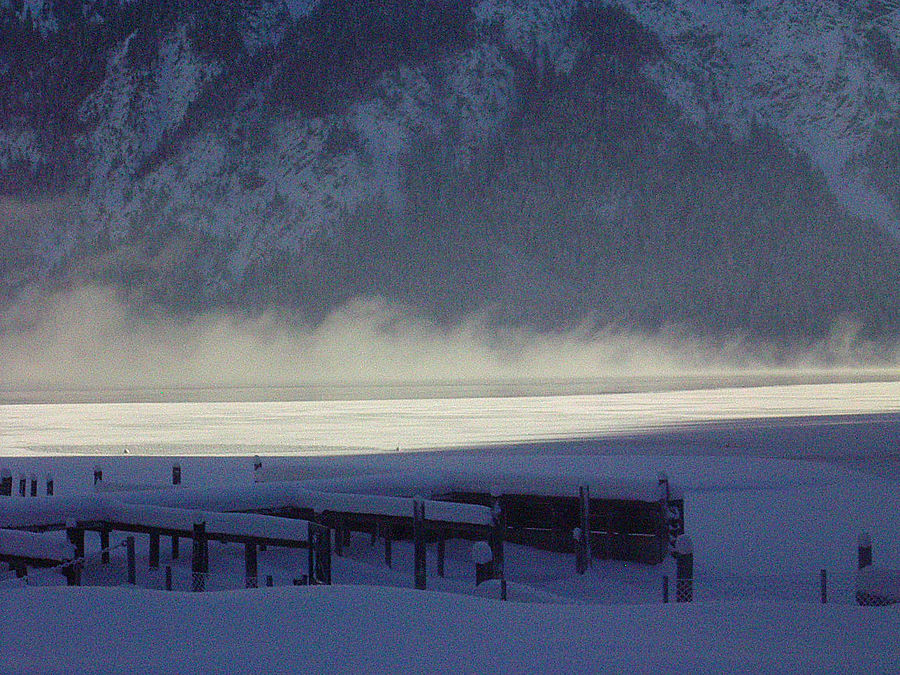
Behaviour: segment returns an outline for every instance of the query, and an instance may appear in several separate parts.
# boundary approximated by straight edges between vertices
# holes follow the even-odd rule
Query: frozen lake
[[[291,454],[310,455],[484,447],[566,441],[613,439],[681,430],[742,429],[770,420],[769,426],[796,426],[809,423],[808,418],[830,418],[830,423],[859,422],[860,415],[892,420],[900,413],[900,381],[871,381],[774,385],[543,395],[421,397],[417,398],[359,398],[355,400],[250,400],[15,403],[0,405],[0,457],[70,454],[197,455]],[[692,435],[677,454],[774,454],[757,449],[697,447],[699,437]],[[883,432],[896,441],[896,424]],[[799,454],[815,456],[815,447],[807,447]]]

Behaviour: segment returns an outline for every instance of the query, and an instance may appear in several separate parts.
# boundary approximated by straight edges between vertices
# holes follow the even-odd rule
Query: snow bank
[[[5,591],[0,606],[0,625],[17,627],[0,632],[4,668],[12,672],[182,673],[186,672],[267,673],[314,671],[334,673],[459,672],[575,673],[584,672],[749,673],[772,672],[894,672],[900,632],[900,611],[892,608],[791,604],[711,604],[599,607],[522,604],[412,590],[337,586],[329,587],[295,587],[201,594],[160,592],[110,588],[50,589],[46,587]]]
[[[19,556],[33,559],[55,561],[72,560],[75,556],[75,548],[69,543],[61,539],[58,534],[46,534],[4,529],[0,529],[0,555]]]

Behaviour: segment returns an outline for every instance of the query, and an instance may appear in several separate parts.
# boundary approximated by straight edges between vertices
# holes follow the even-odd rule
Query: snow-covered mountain
[[[188,310],[215,304],[296,306],[313,315],[355,294],[394,295],[445,316],[502,304],[498,316],[546,325],[591,316],[603,321],[657,325],[672,321],[764,332],[821,332],[835,316],[848,315],[882,333],[900,329],[897,235],[900,219],[900,1],[648,0],[313,1],[253,0],[190,3],[177,0],[3,0],[0,4],[0,217],[5,218],[0,273],[7,298],[35,281],[101,278]],[[711,260],[692,270],[698,254]]]

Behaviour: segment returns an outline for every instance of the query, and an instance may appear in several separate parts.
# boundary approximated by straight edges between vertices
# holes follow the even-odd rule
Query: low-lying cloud
[[[371,299],[354,301],[336,310],[315,327],[299,328],[271,314],[248,320],[214,312],[183,321],[164,314],[153,317],[131,311],[110,289],[90,286],[48,297],[36,296],[7,312],[0,335],[0,387],[7,390],[37,388],[137,388],[209,386],[296,386],[338,383],[369,384],[447,381],[467,382],[624,377],[650,377],[792,369],[877,368],[898,371],[899,347],[863,341],[849,322],[837,325],[827,339],[792,351],[749,342],[742,338],[700,340],[674,328],[649,335],[585,327],[557,333],[540,333],[522,329],[497,329],[477,315],[450,327],[439,326],[402,306]]]

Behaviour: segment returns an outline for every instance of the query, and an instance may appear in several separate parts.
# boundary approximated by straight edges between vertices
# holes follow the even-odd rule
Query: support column
[[[206,582],[206,575],[208,571],[208,543],[206,532],[205,522],[194,523],[193,530],[192,573],[192,590],[196,592],[205,590]]]
[[[415,588],[421,590],[425,590],[427,581],[426,566],[426,550],[424,516],[424,504],[416,498],[413,502],[413,528],[414,550],[414,570]]]
[[[245,588],[256,588],[258,585],[258,575],[257,552],[256,544],[252,543],[245,543]]]

